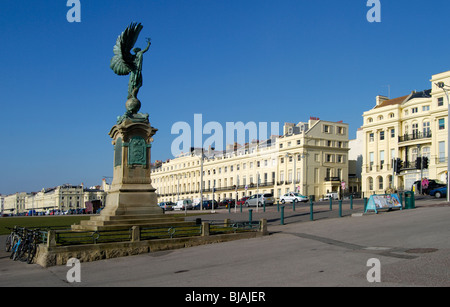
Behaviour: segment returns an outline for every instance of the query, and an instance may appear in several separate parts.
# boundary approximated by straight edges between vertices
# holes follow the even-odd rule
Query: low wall
[[[53,235],[49,234],[47,244],[40,244],[35,260],[35,262],[43,267],[48,267],[60,265],[66,265],[68,260],[72,258],[76,258],[81,262],[88,262],[100,260],[141,254],[145,253],[183,248],[223,242],[260,237],[268,234],[266,220],[261,220],[261,225],[259,231],[210,235],[207,233],[200,236],[165,239],[143,240],[135,239],[125,242],[78,245],[62,246],[57,246],[54,244]],[[203,228],[208,229],[206,224]]]

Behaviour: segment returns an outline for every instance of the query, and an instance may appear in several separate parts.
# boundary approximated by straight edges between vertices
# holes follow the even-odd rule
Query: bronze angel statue
[[[110,66],[113,71],[118,75],[130,75],[128,87],[128,99],[137,97],[139,90],[143,83],[142,72],[143,54],[148,51],[151,44],[150,38],[147,38],[147,47],[142,50],[139,48],[133,48],[143,27],[140,23],[131,23],[119,36],[113,49],[114,53]],[[132,49],[135,54],[130,53]]]

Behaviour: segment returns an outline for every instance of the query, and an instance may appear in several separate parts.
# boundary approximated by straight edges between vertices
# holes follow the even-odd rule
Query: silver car
[[[264,194],[255,194],[251,196],[246,200],[245,204],[247,207],[254,206],[263,206],[265,201],[265,205],[267,206],[270,206],[274,204],[275,200],[272,194],[266,193]]]

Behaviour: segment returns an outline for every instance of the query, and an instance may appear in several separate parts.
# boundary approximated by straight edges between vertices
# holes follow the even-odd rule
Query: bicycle
[[[14,234],[12,238],[11,239],[11,250],[10,259],[17,260],[21,254],[22,248],[23,248],[23,244],[26,234],[25,235],[26,230],[25,228],[15,227],[14,230]]]
[[[11,233],[7,236],[5,244],[5,250],[6,252],[10,252],[11,250],[13,240],[15,233],[16,227],[12,228],[8,227],[5,227],[11,231]]]
[[[40,237],[40,231],[39,229],[35,229],[30,231],[27,235],[27,237],[23,246],[21,255],[20,260],[25,261],[29,264],[31,264],[35,256],[37,251],[37,247]]]

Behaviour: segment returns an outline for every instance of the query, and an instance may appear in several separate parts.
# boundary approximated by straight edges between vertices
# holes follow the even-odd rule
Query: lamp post
[[[204,156],[203,149],[202,147],[201,156],[201,162],[200,179],[200,211],[202,211],[203,203],[203,188],[204,190],[203,181],[203,170]],[[213,202],[212,204],[212,208],[214,206]]]
[[[450,104],[448,92],[448,88],[450,88],[450,86],[447,85],[443,82],[439,82],[435,84],[439,87],[439,88],[443,90],[446,95],[448,112],[447,127],[448,134],[447,135],[447,144],[448,148],[447,153],[447,200],[449,203],[450,199],[450,193],[449,195],[450,187],[450,182],[449,173],[448,173],[450,169],[450,157],[449,159],[450,153],[450,129],[449,125],[450,115],[450,108],[449,104]]]

